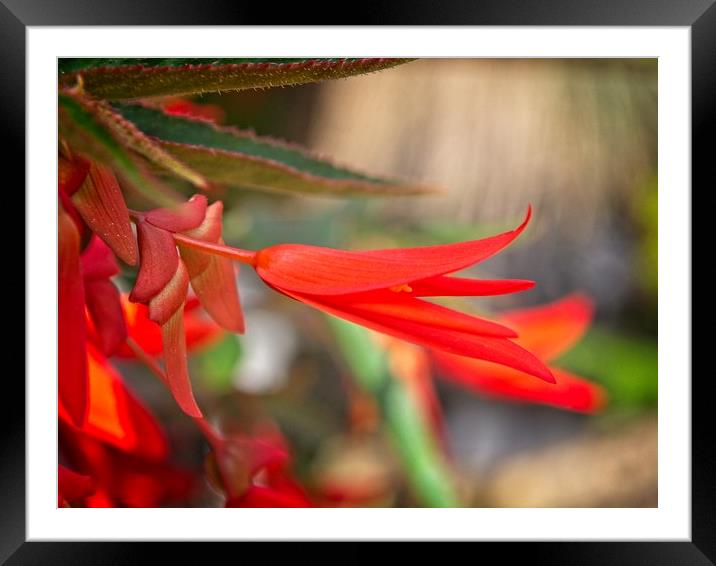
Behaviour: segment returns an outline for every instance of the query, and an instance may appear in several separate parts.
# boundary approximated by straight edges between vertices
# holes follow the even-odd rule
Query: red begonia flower
[[[202,414],[194,398],[188,371],[186,355],[186,340],[183,322],[184,316],[184,306],[188,292],[189,278],[186,268],[180,259],[171,232],[149,222],[145,215],[137,220],[137,229],[140,252],[140,267],[135,284],[130,295],[131,301],[149,304],[149,318],[161,326],[163,351],[166,370],[166,383],[180,407],[184,412],[193,417],[201,417]],[[172,211],[167,210],[160,222],[171,222]],[[183,211],[176,211],[178,218]]]
[[[493,361],[531,374],[549,382],[555,381],[548,368],[528,351],[508,339],[516,336],[513,330],[497,323],[461,313],[420,299],[424,296],[493,294],[513,292],[530,288],[534,283],[527,281],[478,281],[446,276],[490,257],[512,242],[524,229],[531,215],[530,208],[523,223],[515,229],[490,238],[454,244],[414,248],[379,250],[358,252],[295,244],[283,244],[252,252],[204,242],[175,233],[175,238],[180,245],[230,258],[252,265],[260,277],[274,289],[290,297],[330,314],[413,343],[466,356]]]
[[[508,399],[545,404],[574,411],[590,413],[600,410],[606,402],[606,393],[602,387],[557,367],[549,366],[557,381],[552,385],[532,379],[524,373],[485,361],[433,351],[432,356],[444,377],[480,393]],[[590,324],[593,314],[592,303],[585,295],[573,294],[551,304],[504,313],[500,319],[517,330],[520,337],[515,341],[529,349],[548,363],[567,350],[582,336]]]
[[[163,208],[142,212],[133,211],[132,215],[136,222],[140,256],[140,266],[135,284],[130,294],[130,300],[148,305],[150,319],[161,326],[166,383],[183,411],[194,418],[200,418],[202,414],[193,396],[186,358],[186,338],[184,324],[184,308],[190,280],[199,299],[213,318],[220,324],[234,331],[243,331],[243,317],[241,312],[233,267],[228,260],[213,258],[198,258],[190,253],[186,258],[180,258],[175,238],[177,234],[190,233],[199,241],[206,239],[213,243],[221,243],[221,203],[207,207],[206,196],[196,195],[186,202],[171,208]]]
[[[480,294],[483,288],[490,294],[526,289],[532,286],[531,282],[482,282],[445,276],[488,258],[509,244],[522,232],[530,217],[529,211],[524,221],[517,229],[490,238],[454,244],[417,248],[355,252],[296,245],[281,245],[261,250],[256,257],[256,272],[272,287],[291,297],[328,313],[413,343],[475,358],[491,360],[529,373],[549,382],[555,381],[548,369],[533,355],[508,339],[516,336],[514,331],[500,324],[462,313],[422,300],[421,296]]]
[[[531,208],[523,223],[515,229],[493,237],[453,244],[397,249],[377,250],[357,252],[294,244],[282,244],[263,249],[256,254],[255,264],[257,273],[268,283],[278,288],[301,294],[324,296],[355,294],[375,290],[385,291],[395,289],[409,295],[414,292],[406,287],[418,286],[428,280],[432,285],[444,283],[453,287],[455,294],[470,294],[474,291],[471,280],[445,281],[444,275],[469,267],[488,258],[501,250],[519,236],[526,226],[531,216]],[[529,288],[532,283],[524,282],[523,288]],[[509,282],[507,286],[512,287],[514,282]],[[460,292],[463,285],[466,292]]]

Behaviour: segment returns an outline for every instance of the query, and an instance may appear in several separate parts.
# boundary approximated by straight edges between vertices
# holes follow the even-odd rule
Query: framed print
[[[490,541],[506,556],[582,564],[709,564],[714,558],[713,460],[704,379],[691,371],[691,183],[704,183],[709,170],[703,138],[712,122],[716,7],[697,1],[671,5],[548,3],[526,12],[519,3],[398,12],[393,4],[357,26],[264,26],[231,19],[237,7],[154,3],[142,10],[96,2],[82,10],[59,3],[6,3],[0,7],[6,86],[1,92],[10,163],[20,163],[24,138],[26,168],[14,186],[26,186],[26,410],[14,402],[4,417],[2,555],[11,564],[135,559],[144,541]]]

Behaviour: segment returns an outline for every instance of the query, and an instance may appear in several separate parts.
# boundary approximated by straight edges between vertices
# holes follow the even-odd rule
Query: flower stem
[[[231,259],[252,266],[256,266],[256,260],[257,252],[253,251],[236,248],[222,244],[212,243],[192,238],[183,234],[175,233],[173,235],[176,242],[182,245],[202,251]]]
[[[417,400],[403,381],[392,374],[386,355],[371,338],[368,329],[333,317],[327,317],[337,339],[338,344],[358,384],[377,400],[384,424],[412,491],[422,504],[429,507],[461,507],[460,501],[456,491],[455,480],[447,458],[442,452],[439,444]]]

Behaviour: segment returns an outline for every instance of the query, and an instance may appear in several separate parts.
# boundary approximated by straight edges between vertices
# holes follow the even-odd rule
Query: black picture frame
[[[691,28],[692,128],[692,186],[716,187],[707,136],[715,125],[716,85],[716,7],[713,0],[495,0],[476,2],[466,0],[447,3],[394,1],[381,3],[371,2],[352,12],[352,25],[544,25],[567,26],[686,26]],[[23,163],[25,143],[25,34],[27,26],[96,25],[182,25],[315,24],[322,19],[333,26],[341,24],[339,12],[331,14],[324,9],[314,11],[303,4],[266,13],[272,20],[263,18],[257,5],[225,0],[72,0],[0,0],[0,112],[5,140],[3,152],[5,190],[25,185],[24,167],[10,165]],[[477,561],[484,547],[496,551],[502,562],[523,559],[537,564],[696,565],[716,564],[716,509],[714,505],[716,464],[713,447],[714,429],[710,397],[707,393],[711,376],[706,372],[692,379],[692,537],[690,542],[570,542],[478,543],[484,546],[473,550]],[[5,376],[3,393],[7,398],[0,413],[3,434],[0,458],[0,562],[10,564],[128,564],[153,559],[146,546],[160,543],[25,542],[25,454],[24,385],[17,374]],[[176,549],[185,561],[206,557],[207,545],[183,545],[178,548],[151,548],[165,553],[167,562]],[[372,548],[372,543],[350,543],[353,548],[332,550],[329,554],[360,562]],[[293,552],[290,545],[271,546],[271,562],[277,561],[279,554]],[[669,376],[685,380],[692,376]]]

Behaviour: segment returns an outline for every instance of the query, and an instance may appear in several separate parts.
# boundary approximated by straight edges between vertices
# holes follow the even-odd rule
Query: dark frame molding
[[[716,187],[716,176],[706,138],[716,124],[716,7],[713,0],[497,0],[436,2],[394,0],[382,3],[372,2],[355,11],[353,25],[523,25],[586,26],[689,26],[692,34],[692,184]],[[225,0],[40,0],[0,0],[0,85],[0,115],[6,142],[2,157],[5,164],[23,163],[25,146],[25,36],[26,26],[109,25],[234,25],[318,23],[341,24],[340,17],[325,11],[315,13],[303,4],[262,13],[256,4]],[[501,561],[522,559],[535,563],[649,565],[687,564],[696,566],[716,563],[716,453],[713,449],[714,423],[708,387],[709,374],[692,380],[692,538],[690,542],[577,542],[481,543],[476,559],[482,550],[497,550]],[[25,430],[24,387],[18,376],[6,374],[0,448],[0,562],[11,564],[122,564],[152,560],[146,550],[162,550],[165,560],[175,560],[171,547],[154,543],[53,543],[25,542]],[[353,548],[340,547],[332,556],[364,560],[375,543],[350,543]],[[177,547],[185,561],[207,559],[207,543]],[[5,187],[25,186],[24,168],[4,167]],[[285,544],[271,546],[272,562],[278,550],[294,550]],[[321,555],[311,549],[311,562]],[[420,546],[422,556],[429,549]],[[691,376],[671,376],[686,379]]]

